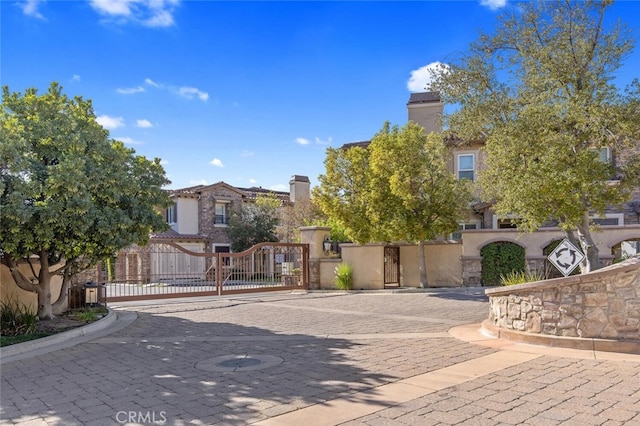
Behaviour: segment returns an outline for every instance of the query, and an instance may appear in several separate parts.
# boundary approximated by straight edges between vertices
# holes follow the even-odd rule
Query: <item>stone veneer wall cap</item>
[[[578,284],[584,281],[596,279],[608,275],[612,270],[617,273],[630,271],[636,269],[640,263],[640,256],[636,256],[623,262],[611,265],[586,274],[564,277],[509,286],[503,286],[485,290],[486,296],[497,296],[506,295],[523,291],[535,289],[544,289],[554,287]]]

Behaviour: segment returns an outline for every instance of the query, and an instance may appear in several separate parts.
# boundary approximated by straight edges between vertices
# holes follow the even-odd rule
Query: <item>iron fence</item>
[[[234,253],[209,253],[193,251],[171,241],[156,241],[144,246],[133,246],[121,251],[113,258],[104,260],[99,268],[100,276],[97,283],[106,287],[107,302],[130,300],[196,296],[205,296],[252,292],[308,288],[308,245],[288,243],[261,243],[244,252]]]

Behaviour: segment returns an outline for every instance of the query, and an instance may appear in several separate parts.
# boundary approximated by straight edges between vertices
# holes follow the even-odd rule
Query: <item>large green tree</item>
[[[228,232],[231,243],[231,249],[235,252],[244,251],[261,242],[277,242],[278,240],[276,229],[279,223],[279,211],[282,203],[275,195],[267,194],[257,196],[255,203],[244,203],[238,208],[231,212],[228,225]]]
[[[448,133],[462,141],[485,140],[486,161],[479,177],[485,199],[495,202],[494,207],[497,214],[513,214],[520,219],[519,227],[531,232],[550,220],[555,220],[573,242],[580,245],[587,258],[580,268],[585,272],[601,267],[598,248],[592,237],[591,215],[604,213],[606,206],[619,204],[630,199],[632,187],[639,185],[638,163],[640,153],[637,148],[640,125],[638,81],[632,82],[625,95],[613,83],[613,77],[634,45],[630,34],[620,22],[609,25],[605,15],[612,1],[582,1],[567,0],[522,2],[502,13],[494,35],[483,34],[458,61],[440,69],[429,88],[440,93],[444,102],[459,107],[444,117]],[[625,160],[615,164],[607,159],[607,152]]]
[[[23,93],[11,92],[7,86],[3,87],[0,121],[0,253],[2,264],[8,267],[17,286],[24,290],[38,293],[38,315],[42,319],[61,312],[66,306],[67,289],[74,275],[133,243],[145,243],[151,231],[165,229],[166,224],[158,210],[169,206],[169,199],[162,186],[169,183],[158,158],[152,161],[137,155],[118,141],[110,139],[108,132],[98,124],[90,101],[77,97],[69,99],[57,83],[52,83],[46,93],[38,94],[36,89],[28,89]],[[51,277],[62,274],[63,282],[60,294],[52,298]],[[25,273],[19,266],[22,261],[30,265],[31,273]]]
[[[319,186],[313,188],[312,193],[313,200],[327,216],[331,220],[339,223],[347,238],[353,241],[362,242],[374,241],[378,224],[370,222],[368,216],[368,208],[370,185],[370,152],[369,147],[355,146],[347,149],[341,148],[327,148],[324,162],[325,168],[325,174],[319,176]]]
[[[314,194],[324,212],[331,218],[345,225],[347,235],[355,241],[361,243],[376,241],[404,241],[417,243],[420,268],[420,286],[428,287],[424,249],[424,243],[456,230],[470,199],[467,181],[458,181],[447,166],[449,152],[441,135],[433,133],[427,135],[422,127],[412,121],[401,128],[385,123],[381,131],[376,134],[367,148],[329,149],[325,163],[327,174],[320,177],[320,186],[316,188]]]

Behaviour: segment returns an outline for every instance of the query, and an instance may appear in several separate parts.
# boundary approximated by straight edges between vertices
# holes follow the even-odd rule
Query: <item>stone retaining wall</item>
[[[552,336],[623,340],[640,340],[640,257],[635,257],[624,262],[607,267],[588,274],[511,286],[487,289],[486,293],[490,299],[490,324],[501,329]]]

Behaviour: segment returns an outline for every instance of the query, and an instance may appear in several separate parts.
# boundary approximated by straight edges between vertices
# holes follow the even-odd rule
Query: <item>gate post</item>
[[[215,273],[216,286],[217,290],[217,294],[219,297],[222,293],[222,280],[223,276],[222,272],[222,268],[221,253],[215,253],[215,260],[216,264]]]
[[[328,255],[324,253],[323,244],[325,237],[329,236],[331,229],[330,227],[314,226],[309,226],[305,227],[300,227],[301,243],[308,244],[309,250],[309,260],[308,289],[320,289],[321,278],[320,275],[320,260],[324,258],[328,258]]]

